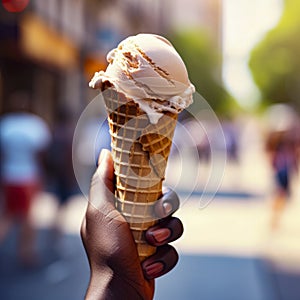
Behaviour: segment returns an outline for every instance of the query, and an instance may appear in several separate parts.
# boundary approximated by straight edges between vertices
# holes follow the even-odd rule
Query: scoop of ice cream
[[[127,98],[131,99],[137,103],[148,115],[151,122],[155,124],[164,111],[170,111],[177,114],[192,103],[192,95],[195,91],[194,86],[190,83],[185,65],[178,53],[169,41],[160,36],[152,34],[140,34],[127,38],[118,45],[118,47],[110,51],[107,56],[107,60],[109,64],[105,72],[101,71],[95,74],[89,85],[93,88],[100,88],[103,82],[108,81],[113,85],[116,90],[125,94]]]

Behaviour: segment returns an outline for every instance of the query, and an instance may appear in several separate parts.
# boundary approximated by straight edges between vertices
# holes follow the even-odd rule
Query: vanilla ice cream
[[[127,38],[118,45],[118,47],[110,51],[107,56],[107,60],[109,64],[105,72],[104,71],[96,72],[89,85],[93,88],[101,88],[103,82],[109,81],[117,91],[125,94],[126,97],[139,104],[140,108],[148,114],[151,123],[156,123],[166,110],[177,114],[187,107],[192,103],[192,95],[195,90],[194,86],[190,83],[185,65],[181,58],[169,41],[160,36],[152,34],[139,34]]]

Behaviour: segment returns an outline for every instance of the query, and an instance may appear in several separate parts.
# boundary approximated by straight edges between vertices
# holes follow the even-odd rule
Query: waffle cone
[[[177,114],[166,112],[159,120],[157,124],[151,124],[147,115],[136,103],[131,100],[126,98],[124,94],[116,92],[112,87],[104,91],[103,95],[108,115],[111,138],[112,153],[116,178],[115,203],[116,207],[123,215],[129,224],[135,241],[137,245],[138,254],[141,260],[155,253],[155,247],[149,245],[145,240],[144,232],[151,226],[155,225],[156,221],[154,214],[153,207],[155,203],[162,195],[162,183],[164,179],[167,162],[171,147],[173,135],[177,119]]]

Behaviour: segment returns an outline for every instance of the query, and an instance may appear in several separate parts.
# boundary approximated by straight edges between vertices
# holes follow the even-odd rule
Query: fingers
[[[169,245],[165,245],[158,248],[156,253],[142,262],[142,267],[144,274],[145,278],[149,280],[159,277],[167,273],[174,268],[178,261],[178,254],[174,248]]]
[[[163,192],[163,196],[155,203],[154,210],[155,215],[158,219],[162,219],[167,217],[174,213],[179,207],[180,203],[179,199],[177,195],[174,191],[169,188],[164,188]]]
[[[173,241],[178,239],[183,233],[183,227],[182,223],[178,218],[172,217],[167,219],[166,219],[154,226],[149,228],[146,232],[145,236],[147,241],[150,245],[157,246],[161,246],[169,243]]]
[[[177,263],[178,259],[178,255],[175,249],[167,244],[179,238],[183,233],[183,226],[180,220],[174,217],[170,217],[179,207],[180,202],[176,193],[170,189],[165,189],[163,195],[156,203],[154,207],[154,211],[157,218],[162,219],[162,221],[147,230],[145,236],[148,243],[154,246],[158,247],[156,253],[142,262],[142,266],[145,278],[150,280],[161,276],[169,272]]]

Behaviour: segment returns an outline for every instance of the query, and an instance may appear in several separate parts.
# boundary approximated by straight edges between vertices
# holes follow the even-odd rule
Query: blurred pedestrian
[[[0,122],[1,175],[1,183],[3,190],[4,201],[3,214],[0,220],[0,243],[3,242],[12,226],[18,223],[20,227],[18,254],[22,263],[26,265],[31,265],[36,263],[35,245],[35,234],[33,226],[30,219],[30,211],[33,200],[41,188],[42,168],[41,160],[42,154],[50,140],[50,132],[44,120],[30,112],[29,105],[30,102],[27,94],[19,92],[12,95],[9,101],[10,111],[1,117]]]
[[[235,123],[231,120],[224,120],[222,123],[222,127],[224,135],[226,148],[227,158],[229,161],[234,162],[238,162],[238,135],[238,131]]]
[[[267,150],[269,154],[272,167],[274,173],[276,188],[275,193],[275,197],[273,205],[271,221],[271,225],[272,229],[276,229],[279,225],[280,219],[287,202],[289,200],[291,191],[291,181],[292,177],[297,169],[299,160],[298,159],[298,147],[295,133],[292,127],[291,129],[280,131],[274,131],[270,133],[267,139]]]
[[[60,220],[63,212],[71,197],[79,193],[77,181],[74,174],[72,160],[72,143],[75,126],[69,111],[63,108],[58,111],[54,126],[52,140],[48,148],[46,161],[47,169],[47,180],[50,191],[54,193],[58,201],[58,210],[56,219],[54,223],[54,238],[56,239],[61,236]]]
[[[72,144],[75,125],[72,121],[70,114],[67,110],[62,109],[58,112],[54,127],[52,140],[49,146],[47,156],[47,170],[50,182],[61,206],[66,204],[70,197],[78,193],[79,191],[76,179],[73,171],[72,156]]]

